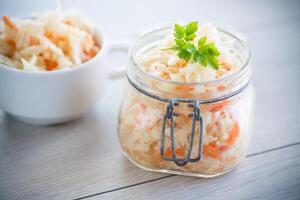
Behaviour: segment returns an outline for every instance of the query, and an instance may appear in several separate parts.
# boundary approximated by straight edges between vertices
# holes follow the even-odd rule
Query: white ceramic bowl
[[[102,34],[97,30],[95,34],[97,43],[101,44],[101,50],[95,57],[85,63],[81,64],[70,69],[47,72],[28,72],[16,69],[0,64],[0,109],[16,118],[28,123],[40,125],[48,125],[61,123],[69,121],[79,117],[88,111],[99,99],[103,91],[107,75],[107,71],[104,64],[106,49]]]

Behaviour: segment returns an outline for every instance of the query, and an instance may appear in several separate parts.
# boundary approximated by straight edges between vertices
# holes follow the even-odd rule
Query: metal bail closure
[[[163,120],[162,124],[161,143],[161,149],[160,153],[161,155],[163,160],[169,161],[173,161],[176,165],[180,166],[184,166],[189,162],[196,162],[200,160],[202,155],[202,145],[203,125],[203,121],[200,110],[200,104],[198,101],[183,99],[173,98],[175,99],[170,100],[165,114]],[[175,146],[174,123],[174,117],[180,116],[179,115],[179,113],[174,112],[174,107],[178,106],[179,104],[180,103],[187,103],[189,108],[193,108],[193,112],[188,115],[192,119],[191,136],[188,143],[188,151],[185,156],[184,158],[177,158],[176,155]],[[171,147],[172,156],[170,157],[166,157],[165,152],[165,132],[167,120],[169,120],[170,127]],[[195,131],[196,123],[198,122],[200,123],[199,134],[199,139],[198,154],[196,158],[190,158],[193,146],[193,144],[195,136]]]

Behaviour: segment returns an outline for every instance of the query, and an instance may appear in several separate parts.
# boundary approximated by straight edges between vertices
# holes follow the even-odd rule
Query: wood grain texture
[[[156,195],[156,184],[161,184],[160,187],[171,186],[168,193],[158,190],[157,194],[167,195],[172,191],[177,191],[178,199],[189,191],[196,194],[205,194],[204,191],[216,191],[216,188],[223,188],[216,198],[226,197],[234,199],[241,197],[252,199],[257,197],[251,192],[258,190],[258,194],[272,197],[273,189],[277,191],[278,198],[291,194],[290,199],[295,198],[295,189],[299,189],[299,182],[294,177],[299,178],[299,161],[294,156],[299,156],[294,147],[290,147],[291,152],[284,156],[280,153],[288,150],[279,150],[273,153],[258,155],[247,160],[240,169],[223,177],[206,181],[198,179],[179,177],[170,177],[160,180],[156,179],[169,175],[146,172],[134,166],[122,155],[117,138],[117,121],[118,109],[126,86],[126,79],[122,80],[111,80],[104,97],[97,105],[95,109],[79,120],[64,125],[51,127],[35,127],[16,122],[0,112],[0,199],[69,199],[81,197],[101,192],[112,191],[99,198],[138,197],[131,193],[137,189],[139,193],[150,199]],[[142,30],[147,28],[180,20],[194,20],[196,15],[202,22],[207,20],[225,25],[229,24],[245,33],[253,53],[254,83],[257,89],[257,108],[256,127],[254,131],[252,146],[249,153],[253,154],[300,141],[300,110],[299,106],[300,96],[298,87],[300,83],[300,70],[297,58],[300,50],[299,37],[300,26],[299,22],[298,1],[288,1],[284,3],[278,0],[274,1],[239,1],[231,0],[225,3],[221,3],[214,0],[210,3],[204,4],[198,1],[191,1],[187,4],[179,0],[172,3],[168,1],[111,1],[103,4],[92,1],[88,4],[83,1],[72,1],[68,0],[64,3],[68,6],[73,4],[89,11],[92,17],[106,30],[109,37],[116,39],[127,37],[135,30]],[[0,0],[0,14],[11,14],[11,6],[6,2],[13,2]],[[287,182],[290,188],[280,188],[279,179],[273,176],[264,176],[269,170]],[[163,13],[170,4],[175,6],[169,9],[169,15],[153,15],[153,10],[157,9],[158,2],[159,6],[157,13]],[[142,185],[125,190],[115,191],[119,188],[132,186],[136,184]],[[32,8],[20,6],[16,9],[19,13]],[[111,10],[118,14],[107,20],[107,14],[111,15]],[[189,13],[179,12],[184,5]],[[291,164],[291,170],[278,170],[284,167],[289,168]],[[246,185],[235,193],[236,187]],[[278,160],[277,156],[283,156],[282,160]],[[192,184],[199,185],[200,190]],[[155,180],[148,184],[142,183]],[[119,24],[114,27],[110,24]],[[290,173],[295,173],[293,178]],[[265,183],[266,189],[262,190]],[[197,9],[201,4],[201,10]],[[37,4],[42,7],[46,5]]]
[[[15,121],[5,116],[1,116],[0,141],[0,195],[6,199],[66,199],[78,197],[99,191],[105,190],[159,177],[162,174],[147,173],[135,167],[124,158],[119,147],[116,130],[118,109],[123,92],[117,93],[107,93],[107,94],[97,107],[86,116],[74,122],[59,126],[45,127],[35,127],[26,125]],[[113,87],[121,89],[124,84],[120,81]]]
[[[100,199],[104,200],[109,199],[137,199],[150,200],[176,199],[195,200],[193,199],[209,200],[213,199],[218,200],[230,199],[231,200],[251,200],[255,199],[268,200],[286,199],[293,200],[298,200],[300,197],[300,144],[282,149],[250,157],[237,169],[226,175],[213,179],[200,179],[188,177],[175,176],[149,183],[93,197],[88,199]]]

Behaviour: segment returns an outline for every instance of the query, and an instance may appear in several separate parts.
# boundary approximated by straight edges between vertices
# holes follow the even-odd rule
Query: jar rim
[[[130,46],[128,56],[129,54],[129,60],[138,72],[145,76],[155,80],[170,84],[179,85],[194,86],[198,85],[197,86],[209,84],[216,84],[225,81],[231,80],[231,79],[244,73],[249,68],[250,64],[251,57],[251,53],[250,49],[246,43],[241,39],[237,36],[230,32],[220,28],[217,28],[218,32],[224,33],[225,34],[237,40],[239,44],[243,46],[245,49],[247,55],[247,59],[239,69],[238,71],[215,80],[204,81],[198,82],[186,82],[176,81],[164,79],[158,76],[156,76],[145,71],[142,66],[139,65],[136,61],[132,52],[137,43],[145,38],[150,35],[159,32],[168,30],[172,28],[171,26],[167,26],[169,27],[158,28],[160,29],[155,29],[142,35]]]

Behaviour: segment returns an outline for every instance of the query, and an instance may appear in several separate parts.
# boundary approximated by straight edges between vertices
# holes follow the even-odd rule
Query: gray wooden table
[[[130,38],[133,33],[156,26],[171,24],[179,20],[190,21],[190,20],[211,21],[216,24],[241,31],[246,35],[253,54],[252,65],[254,69],[253,81],[257,91],[257,113],[252,145],[247,159],[238,169],[226,175],[213,179],[203,179],[148,172],[142,170],[133,165],[122,155],[117,138],[117,115],[122,96],[126,89],[126,82],[125,78],[110,80],[104,96],[94,109],[80,119],[64,125],[48,127],[36,127],[17,122],[0,112],[0,199],[74,199],[78,198],[103,199],[267,199],[300,199],[300,68],[299,64],[300,40],[300,1],[267,0],[237,1],[233,0],[223,1],[212,0],[208,1],[184,1],[180,0],[170,1],[132,1],[81,1],[63,0],[63,7],[75,6],[88,11],[90,15],[103,29],[110,39]],[[54,7],[54,2],[37,1],[0,0],[0,14],[18,15]],[[108,67],[124,62],[124,55],[111,55],[115,57]]]

